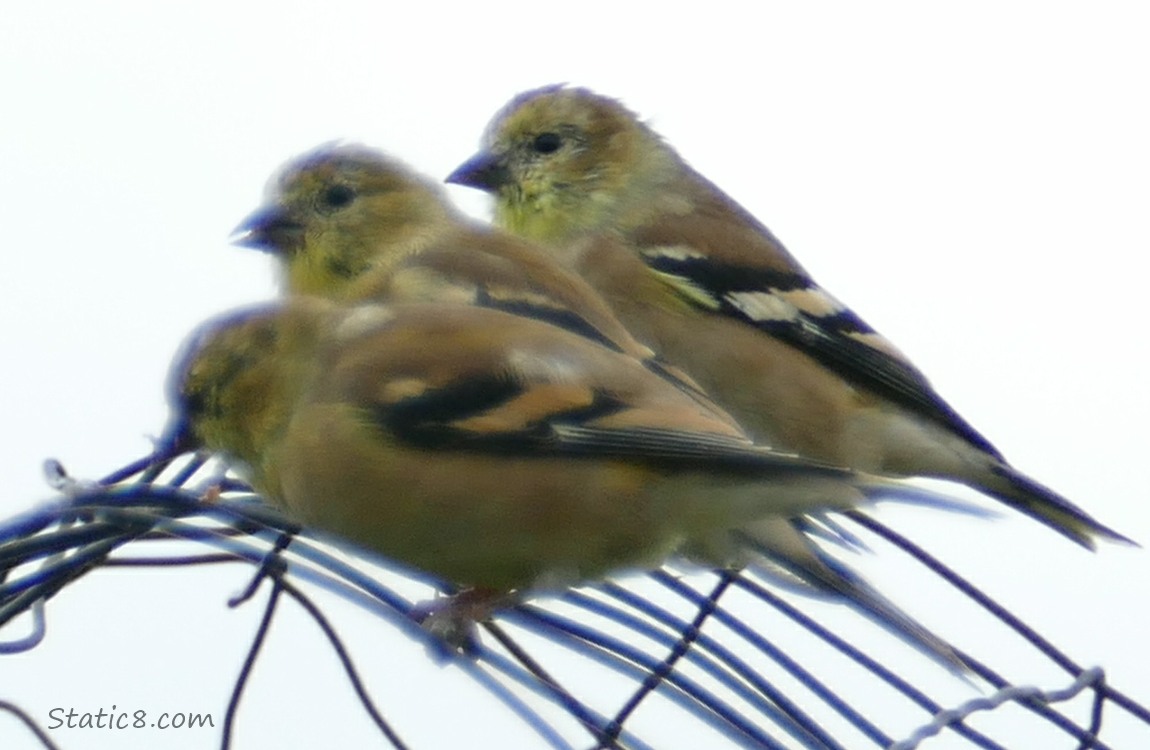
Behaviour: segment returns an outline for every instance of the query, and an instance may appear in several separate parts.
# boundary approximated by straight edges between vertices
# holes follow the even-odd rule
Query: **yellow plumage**
[[[621,571],[656,566],[672,553],[683,553],[709,566],[742,565],[763,555],[810,585],[843,597],[919,647],[951,664],[960,663],[950,649],[849,572],[819,553],[789,519],[859,505],[902,485],[752,445],[731,422],[633,357],[539,320],[468,305],[420,303],[347,305],[301,296],[286,302],[251,308],[208,322],[192,339],[173,369],[171,392],[175,417],[168,444],[206,447],[230,457],[262,494],[302,522],[489,596],[576,584]]]
[[[705,539],[744,520],[850,506],[865,501],[872,479],[752,445],[728,420],[648,370],[638,360],[542,322],[494,310],[445,304],[345,305],[304,297],[234,313],[209,323],[194,338],[173,373],[173,397],[180,424],[199,443],[233,457],[248,470],[256,487],[304,521],[460,583],[498,589],[528,588],[539,580],[568,582],[595,578],[619,567],[655,565],[690,538]]]
[[[583,89],[554,86],[519,94],[489,123],[481,151],[447,179],[494,193],[496,224],[543,242],[602,295],[631,333],[695,380],[757,440],[837,465],[886,474],[938,477],[966,483],[1032,516],[1089,548],[1097,537],[1125,540],[1056,493],[1012,468],[995,448],[937,394],[926,378],[896,347],[819,286],[765,226],[690,166],[659,136],[619,102]]]
[[[949,650],[820,549],[803,534],[803,516],[859,504],[905,488],[901,483],[754,446],[731,417],[629,333],[588,283],[540,246],[464,219],[448,204],[437,186],[382,154],[360,146],[324,146],[289,163],[269,187],[266,204],[241,225],[238,243],[269,250],[281,261],[289,301],[211,323],[174,370],[176,410],[193,441],[229,455],[247,468],[256,486],[300,520],[466,586],[501,592],[589,580],[620,569],[658,565],[670,552],[682,552],[712,567],[768,560],[818,590],[844,598],[916,644],[953,662]],[[635,278],[678,300],[665,282],[644,272]]]

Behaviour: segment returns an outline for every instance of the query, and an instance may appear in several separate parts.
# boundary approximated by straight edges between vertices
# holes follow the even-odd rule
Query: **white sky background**
[[[282,161],[323,141],[344,137],[378,145],[439,178],[472,153],[489,115],[516,91],[564,80],[622,98],[646,117],[696,166],[767,223],[820,281],[912,356],[946,397],[1017,465],[1143,544],[1150,544],[1150,507],[1142,472],[1150,442],[1150,353],[1144,315],[1150,196],[1150,19],[1143,4],[966,3],[947,14],[921,3],[692,4],[690,13],[670,12],[651,3],[510,3],[494,0],[466,9],[366,2],[197,4],[177,11],[146,2],[9,4],[0,13],[0,224],[3,228],[0,321],[4,378],[0,394],[1,519],[50,495],[39,474],[42,458],[59,457],[74,474],[95,478],[144,453],[165,419],[162,385],[171,354],[192,325],[219,310],[275,294],[270,259],[225,242],[233,226],[258,204],[266,178]],[[243,585],[242,573],[204,589],[196,572],[120,570],[66,589],[49,610],[49,640],[29,656],[0,657],[0,696],[40,712],[59,705],[215,712],[218,720],[258,608],[225,613],[220,602]],[[1094,556],[1016,517],[988,524],[928,516],[914,536],[967,573],[982,572],[994,594],[1083,664],[1102,664],[1117,687],[1149,703],[1150,553],[1108,545]],[[297,658],[253,687],[269,700],[292,701],[291,731],[326,720],[336,701],[322,691],[344,688],[330,657]],[[53,732],[62,747],[209,747],[219,731],[178,738],[146,732]],[[0,714],[0,747],[39,747],[12,719]],[[486,202],[477,194],[453,187],[451,195],[482,216]],[[263,746],[251,721],[239,747]],[[349,627],[370,631],[374,621],[348,612]],[[457,711],[427,706],[429,725]],[[319,651],[320,639],[311,629],[297,640]],[[277,648],[290,654],[294,637],[284,635]]]

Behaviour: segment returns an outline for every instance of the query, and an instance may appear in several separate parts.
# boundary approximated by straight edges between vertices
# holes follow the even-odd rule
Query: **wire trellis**
[[[244,694],[285,595],[315,621],[386,748],[416,748],[365,685],[353,653],[314,594],[324,590],[347,600],[405,636],[430,659],[451,664],[508,708],[537,737],[537,747],[633,750],[662,749],[639,714],[655,700],[678,717],[744,748],[842,750],[870,747],[910,750],[927,746],[936,734],[947,733],[964,747],[1003,750],[1014,747],[979,722],[980,717],[1013,706],[1026,713],[1027,721],[1073,748],[1107,750],[1106,721],[1119,713],[1143,728],[1150,748],[1150,711],[1106,682],[1102,668],[1081,666],[1014,615],[906,537],[859,510],[843,514],[859,531],[896,549],[946,587],[992,615],[1000,627],[1022,638],[1067,678],[1060,685],[1018,685],[956,644],[971,675],[947,675],[966,695],[956,703],[950,690],[945,699],[900,673],[900,666],[855,644],[854,633],[835,632],[802,597],[754,571],[701,572],[672,561],[663,569],[518,603],[477,624],[465,642],[450,646],[415,622],[426,598],[404,593],[416,582],[418,591],[452,594],[449,584],[371,557],[350,557],[296,525],[199,455],[167,468],[142,459],[97,483],[76,483],[56,465],[49,470],[62,494],[58,500],[0,524],[0,654],[18,654],[44,647],[48,604],[93,570],[112,567],[246,564],[253,570],[249,585],[228,604],[237,608],[263,596],[263,614],[235,679],[217,740],[220,748],[232,747]],[[40,721],[14,700],[0,700],[0,711],[11,713],[44,748],[60,747]],[[878,699],[899,706],[893,713],[873,710]],[[27,634],[15,634],[17,617],[32,624]],[[172,553],[171,540],[180,540],[189,552]],[[166,542],[160,554],[147,553],[158,542]]]

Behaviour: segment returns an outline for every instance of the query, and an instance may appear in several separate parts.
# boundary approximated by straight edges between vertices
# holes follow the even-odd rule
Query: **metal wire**
[[[904,536],[858,510],[843,514],[860,532],[828,517],[813,525],[853,546],[867,547],[866,534],[887,543],[933,575],[938,585],[961,593],[996,619],[1003,632],[1022,637],[1071,679],[1068,685],[1017,685],[963,651],[972,675],[962,679],[930,665],[969,695],[959,702],[931,697],[932,688],[914,684],[887,657],[855,645],[851,632],[839,632],[819,619],[818,608],[751,571],[683,574],[675,567],[519,603],[482,622],[462,643],[444,643],[415,621],[428,595],[452,593],[451,585],[371,555],[347,556],[341,548],[306,532],[232,480],[220,484],[221,470],[194,456],[170,467],[167,460],[143,459],[110,474],[103,483],[76,483],[56,464],[48,473],[64,497],[0,524],[0,655],[45,649],[46,605],[96,569],[237,564],[252,566],[251,584],[228,604],[243,607],[266,592],[261,618],[233,684],[217,744],[230,748],[246,690],[285,595],[315,623],[386,747],[416,748],[365,686],[353,649],[313,593],[332,593],[369,613],[400,640],[457,669],[503,704],[545,747],[635,750],[661,748],[643,715],[667,711],[746,748],[844,750],[863,746],[914,750],[947,730],[971,748],[1007,748],[989,729],[970,725],[980,716],[1014,703],[1030,713],[1036,726],[1063,733],[1084,748],[1108,749],[1104,719],[1120,712],[1145,728],[1150,747],[1150,710],[1106,683],[1102,668],[1081,666],[1009,611]],[[15,700],[0,700],[0,711],[13,714],[43,748],[57,748],[53,737]],[[879,693],[908,706],[896,723],[867,709]],[[1085,725],[1059,710],[1089,692],[1094,700]],[[556,709],[570,719],[570,726],[555,722]],[[909,712],[918,714],[914,729],[906,731]],[[193,547],[172,551],[173,539]],[[774,622],[769,639],[760,623]],[[587,689],[589,681],[612,689]],[[413,587],[425,595],[402,594]]]

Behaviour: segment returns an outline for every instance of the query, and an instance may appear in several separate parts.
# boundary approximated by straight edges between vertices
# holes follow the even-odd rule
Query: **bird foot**
[[[476,624],[490,618],[495,610],[511,602],[513,595],[505,592],[482,588],[469,588],[451,596],[438,598],[415,604],[410,615],[428,632],[434,635],[457,652],[467,653],[472,652],[477,644]]]

